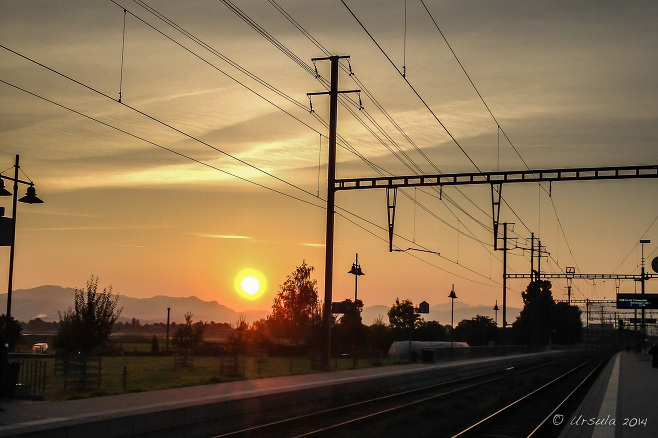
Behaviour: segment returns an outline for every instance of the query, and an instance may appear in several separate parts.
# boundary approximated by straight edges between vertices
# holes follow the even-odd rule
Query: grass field
[[[187,367],[176,366],[174,356],[144,356],[115,356],[102,358],[101,379],[100,389],[92,389],[84,391],[64,390],[64,377],[54,372],[55,358],[46,358],[46,389],[43,395],[46,400],[65,400],[182,387],[200,385],[246,379],[305,374],[315,372],[309,359],[304,357],[283,358],[277,357],[258,358],[249,356],[237,357],[238,373],[233,373],[234,358],[208,357],[192,357]],[[352,369],[354,364],[352,358],[332,359],[332,369]],[[357,368],[362,368],[372,366],[371,360],[364,358],[357,362]]]

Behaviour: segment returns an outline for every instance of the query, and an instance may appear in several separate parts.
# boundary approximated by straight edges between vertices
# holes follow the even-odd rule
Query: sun
[[[265,276],[260,272],[254,269],[246,268],[237,273],[234,282],[235,291],[243,298],[250,300],[255,300],[259,298],[265,293],[267,283]]]
[[[246,276],[241,282],[241,287],[242,291],[249,295],[253,295],[257,294],[260,288],[260,282],[256,277],[252,276]]]

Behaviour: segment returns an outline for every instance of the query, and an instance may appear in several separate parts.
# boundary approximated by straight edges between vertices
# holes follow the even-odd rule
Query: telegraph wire
[[[381,126],[369,113],[366,109],[362,111],[368,119],[391,144],[398,150],[400,154],[406,158],[407,163],[395,152],[378,136],[373,132],[372,128],[365,125],[355,113],[348,108],[348,111],[384,146],[402,163],[414,174],[423,174],[422,170],[414,161]],[[363,83],[359,79],[350,67],[348,71],[342,63],[341,68],[348,74],[388,120],[429,164],[438,172],[443,173],[406,133],[379,102]],[[285,18],[327,56],[330,52],[274,0],[268,0]],[[477,220],[448,196],[446,196],[449,202],[487,230],[490,231],[490,229]],[[467,227],[465,227],[473,237],[456,229],[445,221],[441,219],[434,213],[429,213],[449,227],[456,230],[470,238],[473,238],[484,245],[484,243],[475,237],[474,233]],[[476,203],[457,188],[457,191],[461,194],[478,209],[487,215]],[[451,214],[459,220],[456,214],[446,205]],[[490,253],[489,249],[485,245],[485,249]],[[414,205],[418,202],[413,199]],[[424,209],[429,212],[427,208],[423,206]],[[409,197],[405,192],[405,196]]]
[[[157,143],[113,125],[42,96],[4,80],[0,78],[0,83],[3,83],[13,88],[68,111],[87,119],[146,143],[176,155],[183,158],[220,172],[256,186],[287,197],[321,209],[326,209],[326,205],[320,205],[256,182],[227,171],[215,166]],[[378,228],[384,231],[384,228],[363,217],[349,211],[336,205],[336,208]],[[485,278],[488,278],[483,275],[462,265],[458,265],[463,268]],[[314,197],[315,195],[290,183],[286,183]],[[429,263],[436,268],[452,274],[451,272],[440,267]],[[467,278],[454,274],[469,281],[481,284],[475,280]],[[410,240],[397,234],[396,236],[406,241]],[[450,262],[455,263],[455,262],[445,257],[441,257]],[[86,86],[89,90],[94,90],[92,87]],[[343,217],[346,215],[335,212]],[[121,104],[130,108],[127,104]],[[254,165],[249,166],[258,169]],[[379,239],[386,240],[383,238],[378,236]]]
[[[498,121],[469,75],[445,36],[441,30],[437,22],[431,13],[423,0],[420,0],[421,3],[449,49],[470,83],[494,121],[498,127],[498,128],[503,134],[525,166],[529,169],[527,164],[507,135],[500,125]]]
[[[248,179],[227,171],[215,166],[157,143],[91,116],[23,88],[1,79],[0,82],[25,93],[61,108],[116,131],[181,157],[230,176],[259,187],[285,196],[298,201],[320,208],[327,208],[325,207],[273,188]]]
[[[120,102],[106,94],[67,75],[45,65],[35,60],[10,49],[5,46],[0,44],[0,48],[4,49],[47,70],[75,83],[95,93],[113,101],[161,125],[182,135],[241,163],[253,169],[301,191],[313,196],[312,193],[264,170],[250,163],[224,151],[223,150],[177,128],[128,104],[124,102]]]
[[[224,173],[266,189],[321,208],[323,207],[302,199],[257,183],[230,173],[178,152],[162,146],[143,138],[79,112],[48,99],[4,81],[1,82],[39,98],[72,112],[116,130],[185,158],[196,162],[205,166],[210,167]],[[33,60],[2,45],[3,48],[69,80],[102,96],[115,101],[117,100],[98,90]],[[118,102],[122,105],[146,117],[180,133],[196,141],[200,141],[199,140],[165,123],[122,102]],[[226,153],[206,143],[200,142],[222,153],[270,176],[293,187],[303,191],[308,194],[314,195],[284,180],[265,172],[260,169]],[[357,215],[354,216],[363,219]],[[474,273],[480,274],[474,271]]]
[[[383,49],[345,2],[344,0],[340,0],[361,27],[366,33],[381,52],[400,75],[434,118],[471,163],[480,173],[482,171],[468,154],[457,140],[438,117],[419,93],[408,80]]]
[[[420,1],[431,20],[455,59],[491,117],[497,126],[498,150],[498,160],[500,159],[499,155],[500,145],[500,134],[501,132],[519,158],[528,170],[530,168],[522,156],[498,121],[475,84],[466,70],[464,66],[448,41],[445,35],[440,28],[436,20],[423,0]],[[553,200],[548,191],[539,183],[539,187],[549,194],[555,215],[566,244],[573,259],[573,253],[570,246]],[[529,231],[528,227],[524,224],[525,228]]]

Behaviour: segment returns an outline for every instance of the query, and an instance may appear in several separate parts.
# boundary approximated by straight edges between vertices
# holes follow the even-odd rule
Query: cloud
[[[252,239],[254,238],[248,236],[232,235],[209,234],[204,233],[192,233],[192,235],[199,237],[209,238],[216,239]]]

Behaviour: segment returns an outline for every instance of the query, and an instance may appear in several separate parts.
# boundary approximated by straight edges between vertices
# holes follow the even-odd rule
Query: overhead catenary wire
[[[382,135],[389,142],[393,145],[398,152],[393,151],[384,140],[380,137],[368,126],[350,109],[346,107],[351,114],[383,145],[401,162],[414,174],[422,174],[423,171],[395,140],[386,132],[366,110],[362,111],[370,122]],[[377,108],[398,131],[402,135],[436,172],[441,173],[441,171],[418,146],[391,116],[353,71],[349,65],[349,71],[341,63],[341,68],[349,74],[349,75],[374,104]],[[331,53],[328,50],[274,0],[268,1],[296,28],[327,56]],[[446,195],[446,199],[453,205],[466,214],[477,223],[490,232],[490,227],[485,226],[471,215],[454,201]],[[466,198],[473,205],[486,215],[486,213],[470,198],[463,194],[460,188],[455,189]],[[465,227],[469,234],[465,234],[468,238],[473,238],[484,245],[484,242],[476,238],[474,233],[466,226]],[[430,213],[437,219],[456,231],[461,232],[456,228],[437,216],[436,214]],[[458,220],[457,215],[447,206],[446,206],[451,214]],[[485,245],[485,249],[491,254],[489,250]],[[426,207],[422,206],[425,210],[429,211]],[[414,199],[414,203],[418,202]],[[408,197],[406,193],[403,194]]]
[[[321,136],[323,135],[321,134],[320,134]]]
[[[216,166],[210,164],[157,143],[101,120],[33,92],[4,80],[0,78],[0,82],[15,89],[25,93],[49,103],[111,129],[176,155],[180,157],[220,172],[243,181],[290,198],[320,208],[325,207],[281,191],[238,175],[227,171]]]
[[[256,186],[307,204],[319,208],[326,209],[326,205],[319,205],[309,201],[248,179],[222,169],[207,163],[154,142],[79,111],[18,86],[0,78],[0,83],[2,83],[37,98],[109,128],[184,158]],[[40,63],[1,45],[1,47],[26,59],[85,88],[113,101],[118,103],[118,101],[88,85],[74,79]],[[336,206],[336,208],[383,230],[385,229],[364,218],[341,207]],[[124,103],[119,104],[138,113],[156,122],[161,123],[159,120]],[[274,178],[284,182],[316,198],[316,196],[309,192],[275,176]],[[183,135],[189,136],[190,135],[172,127],[171,128]],[[402,236],[395,234],[400,238],[408,240]],[[448,261],[454,263],[451,259],[445,258]],[[250,165],[248,166],[258,169],[256,166]],[[464,278],[470,281],[475,281],[475,280]],[[471,272],[481,275],[475,271]],[[190,138],[195,139],[191,135]]]

